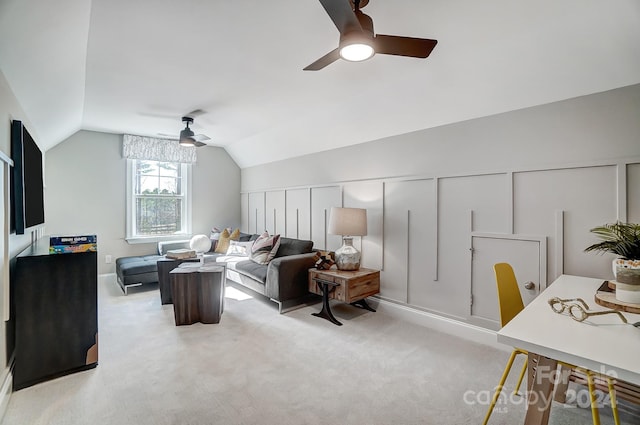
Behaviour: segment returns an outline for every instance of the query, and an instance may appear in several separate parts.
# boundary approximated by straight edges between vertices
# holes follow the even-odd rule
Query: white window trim
[[[188,164],[184,164],[185,174],[183,177],[183,184],[186,184],[185,214],[186,220],[184,232],[171,235],[137,236],[133,235],[133,229],[135,220],[134,183],[134,159],[127,159],[126,170],[126,233],[125,240],[130,244],[155,243],[164,241],[185,240],[192,238],[192,167]]]

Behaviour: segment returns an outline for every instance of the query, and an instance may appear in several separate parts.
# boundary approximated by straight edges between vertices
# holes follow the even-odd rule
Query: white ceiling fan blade
[[[179,139],[179,135],[174,134],[158,133],[157,134],[158,136],[164,138],[172,139],[173,140],[177,140]]]
[[[193,136],[194,140],[201,142],[207,141],[212,139],[211,138],[203,134],[197,134]]]

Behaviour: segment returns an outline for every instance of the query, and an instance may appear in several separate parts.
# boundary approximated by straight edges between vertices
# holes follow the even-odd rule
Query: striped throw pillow
[[[251,247],[250,259],[256,263],[266,265],[274,258],[280,245],[280,235],[270,235],[265,231],[256,239]]]

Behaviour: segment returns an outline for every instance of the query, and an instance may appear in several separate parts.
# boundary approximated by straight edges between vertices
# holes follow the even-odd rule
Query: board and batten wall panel
[[[326,187],[311,187],[311,239],[314,243],[314,249],[336,251],[341,245],[341,236],[337,235],[329,235],[328,230],[331,207],[340,207],[342,204],[340,186],[328,186]]]
[[[411,201],[407,216],[409,233],[408,245],[409,249],[408,256],[408,303],[430,309],[434,308],[433,298],[434,288],[440,283],[436,281],[437,275],[437,262],[438,258],[437,247],[437,218],[436,187],[437,183],[435,179],[410,181],[405,183],[418,186],[409,192],[414,192],[415,198]]]
[[[249,233],[249,226],[250,228],[249,219],[250,212],[249,209],[249,194],[244,193],[241,194],[240,203],[241,217],[240,222],[240,229],[242,232]]]
[[[431,308],[432,286],[436,277],[436,220],[435,179],[419,179],[415,180],[385,182],[384,187],[384,266],[381,277],[381,293],[384,297],[426,308]]]
[[[248,202],[248,225],[249,233],[256,234],[262,233],[265,229],[265,192],[253,192],[249,193]]]
[[[627,164],[627,188],[626,192],[627,196],[627,222],[640,223],[640,163]]]
[[[343,206],[350,208],[363,208],[367,210],[367,235],[361,238],[357,237],[354,238],[354,245],[362,252],[361,266],[367,268],[382,269],[383,245],[383,184],[379,181],[365,181],[363,182],[350,182],[343,185]]]
[[[468,322],[471,289],[470,254],[472,217],[474,231],[510,234],[528,234],[545,239],[548,250],[548,283],[554,279],[555,244],[556,226],[565,227],[565,244],[560,251],[566,260],[564,271],[583,275],[604,276],[612,270],[608,259],[594,254],[586,256],[582,251],[592,239],[588,229],[595,225],[619,219],[640,222],[640,119],[640,84],[605,92],[418,131],[248,168],[242,170],[242,191],[283,189],[293,185],[309,187],[342,184],[343,188],[368,182],[381,182],[385,185],[383,243],[383,296],[396,299],[406,298],[408,287],[400,288],[399,294],[391,294],[385,284],[407,281],[407,275],[390,276],[394,270],[402,272],[400,267],[389,269],[390,255],[395,255],[403,246],[387,236],[395,232],[395,225],[386,215],[389,189],[400,180],[435,179],[438,208],[436,281],[431,286],[426,307],[408,304]],[[622,164],[627,164],[626,185],[605,172],[604,180],[592,179],[592,168]],[[574,168],[578,175],[568,189],[562,179],[543,182],[546,171]],[[583,198],[565,207],[563,198],[572,199],[577,193]],[[601,213],[584,215],[583,203]],[[561,191],[556,206],[554,191]],[[626,207],[626,213],[617,214],[619,207]],[[366,166],[357,166],[362,159],[366,157]],[[543,173],[533,177],[523,176],[527,173]],[[617,177],[625,175],[618,170],[612,174]],[[557,209],[567,211],[558,216]],[[474,185],[481,186],[475,194]]]
[[[380,295],[386,298],[404,303],[408,302],[408,230],[407,218],[410,199],[416,194],[406,191],[406,182],[389,182],[384,184],[384,249],[384,260],[381,275]]]
[[[306,240],[310,240],[310,188],[304,188],[300,189],[286,189],[286,237]]]
[[[606,279],[611,277],[611,266],[612,256],[583,252],[584,248],[596,242],[597,238],[588,231],[601,224],[615,221],[617,208],[617,171],[615,166],[602,166],[514,173],[514,228],[516,233],[546,235],[548,239],[548,281],[552,283],[561,273],[595,277]]]
[[[511,233],[509,227],[511,214],[510,195],[510,183],[508,173],[488,175],[445,178],[438,179],[438,281],[431,285],[430,309],[464,318],[469,315],[471,272],[471,232]],[[496,257],[496,262],[501,261]]]
[[[286,217],[285,190],[278,190],[276,191],[269,191],[265,193],[265,213],[266,229],[270,235],[279,234],[284,235],[286,231]]]

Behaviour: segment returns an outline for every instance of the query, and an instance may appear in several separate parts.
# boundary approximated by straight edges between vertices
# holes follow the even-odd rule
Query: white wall
[[[46,229],[47,234],[96,234],[98,238],[99,266],[98,270],[100,274],[115,272],[115,263],[105,264],[105,255],[111,255],[114,262],[117,257],[155,253],[157,244],[128,244],[125,240],[125,192],[126,160],[122,158],[122,135],[85,131],[80,131],[48,151],[46,155],[46,203],[45,207]],[[194,234],[209,234],[213,226],[239,226],[240,208],[239,188],[240,170],[223,149],[212,147],[198,148],[198,161],[192,168],[193,191],[192,218],[192,230]]]
[[[493,283],[473,282],[472,265],[475,260],[490,265],[503,260],[498,253],[477,253],[472,250],[472,234],[509,235],[505,243],[516,245],[515,240],[530,236],[541,240],[540,257],[527,258],[531,270],[540,270],[537,283],[551,282],[561,273],[611,278],[610,257],[584,253],[583,249],[596,240],[588,230],[605,222],[638,220],[640,211],[640,84],[602,93],[421,131],[321,153],[249,168],[242,170],[243,197],[266,190],[286,189],[295,190],[338,183],[342,189],[344,203],[365,194],[360,188],[363,182],[379,186],[379,197],[368,202],[382,212],[384,228],[364,238],[363,243],[382,248],[382,296],[416,308],[490,327],[497,324],[497,310],[494,319],[473,317],[470,306],[471,295],[490,301],[496,297]],[[410,246],[404,274],[397,267],[399,250]],[[363,262],[371,263],[370,250],[363,250]],[[396,183],[411,180],[426,182],[421,185]],[[472,292],[472,286],[486,289]]]
[[[442,175],[473,174],[498,170],[518,170],[568,165],[606,159],[611,160],[640,155],[640,84],[602,93],[415,132],[339,149],[248,168],[242,170],[242,191],[303,185],[324,184],[332,182],[410,175]]]

